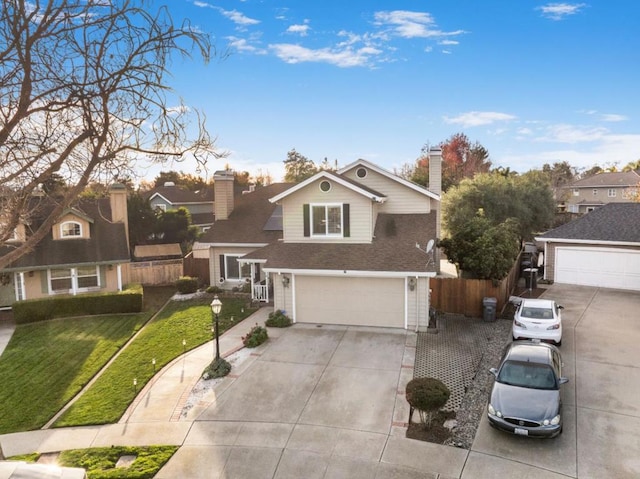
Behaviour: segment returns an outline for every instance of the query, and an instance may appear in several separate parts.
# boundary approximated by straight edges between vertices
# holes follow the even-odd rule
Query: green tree
[[[557,162],[552,165],[544,164],[541,171],[546,175],[551,186],[556,188],[564,186],[574,181],[578,176],[578,172],[576,168],[571,166],[567,161]]]
[[[501,280],[508,274],[519,252],[520,244],[518,232],[519,226],[517,220],[511,218],[499,224],[495,225],[480,213],[472,218],[458,231],[450,237],[442,240],[439,244],[443,249],[449,261],[457,265],[459,269],[471,276],[480,279]]]
[[[165,185],[165,183],[170,182],[187,190],[192,191],[200,191],[211,186],[206,180],[199,176],[182,172],[168,171],[163,171],[158,174],[154,180],[154,187],[160,187]]]
[[[181,207],[176,210],[170,210],[160,213],[157,218],[156,229],[156,238],[161,244],[180,243],[183,253],[188,252],[198,235],[197,227],[192,226],[191,215],[185,207]]]
[[[493,227],[513,217],[518,221],[520,238],[529,240],[534,233],[547,228],[552,223],[555,207],[552,191],[544,175],[540,172],[532,172],[524,175],[505,177],[497,173],[477,175],[474,179],[465,179],[456,187],[451,188],[443,197],[442,210],[443,226],[448,235],[452,236],[463,229],[468,221],[474,218],[480,210]]]
[[[0,268],[7,266],[32,250],[48,234],[62,211],[73,203],[91,181],[131,171],[131,166],[139,157],[159,162],[172,158],[179,160],[190,154],[204,162],[209,157],[219,156],[198,112],[192,108],[176,108],[166,77],[172,67],[171,60],[196,52],[208,61],[211,50],[209,37],[186,22],[175,24],[166,6],[151,12],[149,2],[141,0],[4,0],[0,12],[0,169],[0,188],[3,192],[0,202],[3,217],[0,223],[0,243],[7,239],[21,221],[34,215],[32,195],[55,174],[63,174],[68,186],[44,221],[34,224],[26,240],[0,257]]]
[[[146,199],[138,192],[133,192],[128,197],[127,203],[130,245],[132,252],[135,245],[143,245],[148,243],[150,238],[156,230],[157,216],[148,199]]]
[[[285,182],[301,182],[317,173],[318,169],[314,163],[314,162],[298,152],[294,148],[287,153],[287,158],[284,162],[285,166]]]
[[[632,162],[630,162],[622,168],[623,173],[624,172],[631,171],[640,171],[640,159]]]

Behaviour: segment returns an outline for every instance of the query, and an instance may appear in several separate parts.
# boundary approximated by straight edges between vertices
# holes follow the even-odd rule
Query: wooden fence
[[[183,274],[183,259],[173,259],[171,260],[163,260],[139,262],[133,262],[123,265],[123,277],[126,283],[139,283],[145,285],[167,285],[174,284]]]
[[[469,279],[461,278],[434,278],[430,279],[431,291],[431,305],[438,311],[463,315],[471,317],[483,317],[483,298],[488,297],[493,297],[497,299],[497,309],[498,313],[503,310],[518,281],[520,274],[520,254],[506,278],[497,284],[490,280]]]
[[[200,284],[205,284],[210,285],[209,258],[194,258],[192,251],[183,258],[183,267],[184,275],[198,278]]]

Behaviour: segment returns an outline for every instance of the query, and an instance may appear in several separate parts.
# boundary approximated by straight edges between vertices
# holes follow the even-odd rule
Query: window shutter
[[[220,263],[220,278],[225,278],[225,257],[222,253],[219,257]]]
[[[350,237],[350,211],[349,204],[343,204],[342,212],[343,214],[343,237]]]
[[[309,238],[310,234],[310,205],[308,204],[303,204],[303,208],[304,236]]]

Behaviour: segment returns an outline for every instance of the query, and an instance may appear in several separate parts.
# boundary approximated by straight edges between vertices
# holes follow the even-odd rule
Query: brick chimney
[[[110,186],[109,193],[110,197],[111,219],[112,222],[117,222],[124,223],[127,241],[127,245],[129,245],[128,213],[127,206],[127,191],[125,185],[119,183],[115,183]]]
[[[215,221],[228,219],[234,207],[234,173],[230,170],[222,170],[214,172],[214,207]]]

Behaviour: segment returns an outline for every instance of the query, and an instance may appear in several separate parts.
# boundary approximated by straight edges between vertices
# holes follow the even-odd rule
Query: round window
[[[325,180],[326,181],[322,181],[319,186],[321,190],[321,191],[326,192],[330,191],[331,187],[331,183],[330,182]]]
[[[367,170],[364,168],[359,168],[356,170],[356,174],[358,178],[365,178],[367,175]]]

